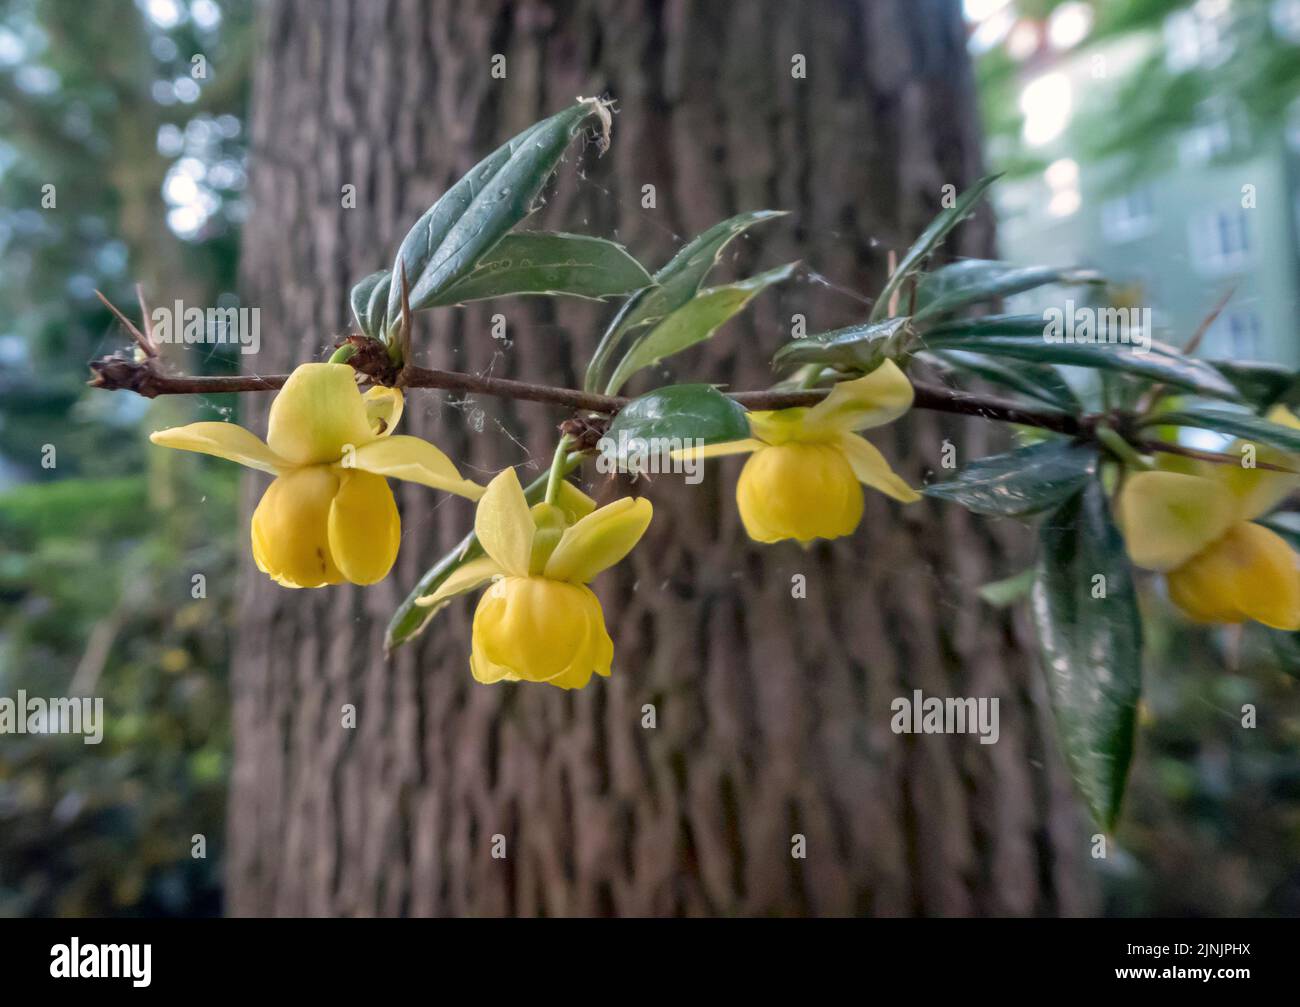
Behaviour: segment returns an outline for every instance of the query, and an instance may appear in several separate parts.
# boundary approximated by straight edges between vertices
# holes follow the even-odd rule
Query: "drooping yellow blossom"
[[[433,445],[415,436],[391,435],[404,407],[399,389],[374,388],[363,396],[356,384],[354,369],[345,364],[309,363],[295,369],[271,405],[266,442],[234,423],[200,422],[152,433],[154,444],[218,456],[276,476],[257,506],[251,522],[252,552],[258,568],[286,588],[317,587],[346,581],[367,585],[384,579],[396,559],[400,537],[400,518],[385,476],[403,479],[474,499],[482,497],[483,487],[462,478],[451,460]]]
[[[593,673],[608,677],[614,652],[599,601],[585,583],[629,554],[650,523],[653,508],[648,500],[624,498],[601,508],[566,482],[556,504],[540,503],[530,509],[513,468],[505,470],[493,479],[477,508],[474,532],[487,555],[462,565],[432,594],[418,600],[422,606],[441,606],[451,598],[491,582],[476,608],[472,631],[471,671],[477,681],[489,684],[503,680],[543,682],[565,689],[585,687]]]
[[[901,502],[912,502],[920,498],[891,468],[881,453],[855,431],[886,425],[908,412],[914,397],[912,385],[893,361],[888,360],[865,377],[836,384],[822,401],[811,407],[749,413],[752,438],[686,450],[697,459],[752,452],[742,471],[735,496],[745,529],[751,538],[764,544],[792,538],[802,543],[848,535],[857,527],[864,511],[863,483]]]
[[[1202,623],[1239,623],[1250,619],[1278,629],[1300,630],[1300,558],[1282,537],[1252,520],[1263,515],[1300,486],[1300,476],[1267,469],[1198,462],[1182,464],[1183,471],[1156,470],[1134,474],[1125,480],[1116,504],[1117,521],[1124,532],[1128,554],[1137,566],[1165,574],[1170,598],[1191,618]],[[1295,466],[1297,459],[1269,449],[1260,449],[1256,461]],[[1300,429],[1300,422],[1285,409],[1277,406],[1267,417],[1274,422]]]

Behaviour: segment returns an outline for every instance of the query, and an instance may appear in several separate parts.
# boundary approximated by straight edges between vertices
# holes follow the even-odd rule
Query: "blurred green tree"
[[[0,736],[0,915],[212,914],[220,910],[220,860],[229,743],[226,674],[233,553],[234,479],[223,467],[143,450],[145,429],[228,410],[230,404],[208,401],[151,404],[131,396],[106,396],[85,389],[87,359],[123,345],[127,337],[93,293],[97,288],[135,313],[135,279],[159,300],[209,304],[232,298],[243,173],[250,7],[247,0],[77,3],[72,0],[14,0],[0,15],[0,469],[0,696],[102,696],[106,734],[97,747],[69,734]],[[188,353],[187,369],[229,371],[237,364],[231,355]],[[182,509],[173,504],[201,475],[202,507]],[[195,835],[206,837],[206,857],[191,856]]]

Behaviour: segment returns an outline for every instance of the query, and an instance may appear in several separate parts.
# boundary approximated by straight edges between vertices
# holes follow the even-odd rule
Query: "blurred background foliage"
[[[0,915],[209,915],[221,912],[221,856],[230,740],[226,675],[237,562],[247,539],[237,524],[235,468],[185,453],[146,451],[148,430],[194,419],[231,418],[235,403],[207,398],[153,402],[86,389],[86,360],[125,348],[128,338],[93,294],[98,289],[136,318],[135,282],[156,302],[236,306],[237,246],[246,155],[244,125],[254,0],[9,0],[0,7],[0,696],[102,695],[107,719],[103,743],[92,747],[69,735],[0,736]],[[1191,630],[1149,592],[1149,648],[1142,732],[1124,822],[1098,869],[1110,914],[1300,914],[1300,692],[1261,633]],[[1085,168],[1123,158],[1130,173],[1170,166],[1169,152],[1212,99],[1231,103],[1265,128],[1285,130],[1300,87],[1300,2],[1253,0],[966,0],[992,166],[1031,180],[1064,157]],[[1104,53],[1096,91],[1045,145],[1025,142],[1029,118],[1053,95],[1023,91],[1068,55],[1089,60]],[[173,363],[189,371],[219,373],[239,366],[232,348],[172,348]],[[1025,256],[1050,232],[1044,218],[1028,216]],[[1202,54],[1185,65],[1169,62],[1170,45]],[[1002,251],[1015,258],[1022,233],[1006,228]],[[1243,730],[1241,707],[1258,709],[1258,727]],[[200,510],[180,510],[173,501],[198,497]],[[1179,18],[1218,17],[1212,30]],[[205,837],[206,857],[192,856],[195,836]]]
[[[147,448],[146,431],[186,420],[227,416],[233,404],[209,400],[156,402],[86,389],[86,360],[122,349],[128,337],[94,295],[97,288],[137,319],[136,281],[158,302],[232,303],[244,172],[243,114],[248,89],[251,2],[184,0],[10,0],[0,7],[0,565],[0,696],[101,696],[106,730],[99,746],[68,735],[6,735],[0,738],[0,915],[218,914],[229,742],[226,667],[237,550],[234,468]],[[186,360],[183,347],[169,347],[178,366],[220,372],[238,367],[223,346]],[[172,501],[201,497],[202,509],[179,509]],[[205,837],[206,857],[192,856],[195,835]],[[200,495],[185,489],[202,479]]]

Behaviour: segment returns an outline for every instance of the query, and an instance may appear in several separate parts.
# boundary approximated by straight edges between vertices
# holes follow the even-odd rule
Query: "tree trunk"
[[[397,568],[381,586],[286,592],[245,564],[234,686],[235,763],[229,823],[229,910],[235,914],[621,914],[1078,914],[1092,903],[1078,877],[1088,838],[1055,753],[1041,678],[1027,655],[1025,625],[975,599],[977,585],[1023,567],[1024,535],[929,501],[903,508],[872,492],[856,536],[807,550],[747,541],[732,498],[739,461],[714,462],[698,487],[664,475],[645,488],[656,506],[653,527],[631,558],[596,581],[616,650],[614,675],[576,694],[539,686],[477,685],[467,669],[473,597],[451,605],[418,643],[385,661],[381,645],[386,618],[422,572],[472,525],[470,505],[403,483],[404,536]],[[267,9],[252,114],[252,210],[243,239],[247,303],[263,309],[263,372],[315,358],[346,326],[350,283],[390,261],[407,227],[457,177],[515,132],[583,95],[608,93],[619,102],[610,153],[573,149],[535,226],[615,236],[654,269],[687,237],[734,212],[770,207],[794,212],[738,243],[723,271],[759,268],[799,258],[823,277],[771,295],[673,369],[685,379],[759,389],[772,381],[767,359],[803,312],[811,332],[863,319],[865,293],[880,288],[888,249],[902,250],[937,211],[943,185],[967,186],[981,169],[974,97],[957,0],[820,0],[816,2],[388,2],[281,0]],[[416,358],[425,364],[575,386],[611,306],[518,298],[416,316]],[[546,466],[563,413],[545,406],[410,391],[404,429],[435,441],[481,481],[505,465]],[[1001,738],[892,734],[890,701],[917,688],[929,695],[999,697]],[[951,440],[960,459],[993,446],[979,423],[914,413],[876,439],[915,485]],[[992,232],[985,217],[961,229],[952,253],[987,254]],[[270,399],[246,396],[247,422],[260,429]],[[509,341],[490,338],[492,314],[505,315]],[[342,187],[355,184],[357,209],[341,208]],[[807,598],[792,598],[792,575],[806,575]],[[264,486],[260,476],[247,487],[246,515]],[[341,726],[344,704],[356,705],[356,728]],[[505,56],[505,79],[492,77],[493,54]],[[505,837],[507,857],[493,858],[493,836]]]

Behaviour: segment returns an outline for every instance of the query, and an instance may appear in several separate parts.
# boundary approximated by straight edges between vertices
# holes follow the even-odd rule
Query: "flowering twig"
[[[502,378],[406,365],[388,381],[372,379],[372,383],[407,388],[431,388],[553,404],[574,410],[614,415],[631,399]],[[151,358],[140,361],[111,355],[91,362],[92,386],[110,390],[129,390],[148,398],[179,394],[215,394],[270,391],[280,388],[288,378],[287,374],[198,376],[165,374]],[[1036,427],[1068,435],[1086,435],[1092,426],[1088,417],[1078,418],[1062,412],[1032,409],[998,397],[968,393],[925,382],[914,382],[915,408],[971,416]],[[827,388],[790,391],[749,391],[726,394],[749,410],[767,410],[814,405],[827,394]]]

